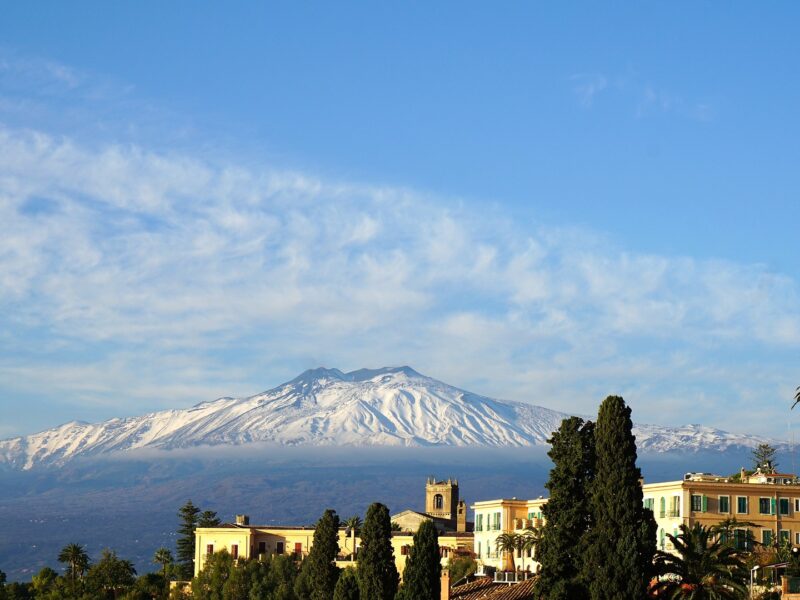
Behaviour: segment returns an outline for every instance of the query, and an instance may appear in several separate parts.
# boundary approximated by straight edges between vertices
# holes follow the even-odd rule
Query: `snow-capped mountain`
[[[72,422],[33,435],[0,441],[0,464],[27,470],[39,465],[63,464],[71,459],[146,448],[169,449],[214,445],[243,445],[259,441],[289,445],[388,446],[527,446],[544,444],[566,414],[538,406],[492,399],[465,391],[420,374],[408,367],[342,372],[337,369],[313,369],[269,391],[246,398],[222,398],[179,410],[168,410],[130,418],[117,418],[94,424]],[[697,425],[674,428],[639,424],[635,429],[639,449],[658,451],[678,450],[691,451],[753,446],[765,440],[753,436],[739,435]]]

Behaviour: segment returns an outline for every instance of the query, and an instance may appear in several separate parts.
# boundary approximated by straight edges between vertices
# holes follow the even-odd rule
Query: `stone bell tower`
[[[457,480],[449,479],[446,481],[438,481],[434,478],[429,478],[426,483],[426,496],[425,511],[429,516],[451,521],[454,526],[456,524],[459,501],[459,489]]]

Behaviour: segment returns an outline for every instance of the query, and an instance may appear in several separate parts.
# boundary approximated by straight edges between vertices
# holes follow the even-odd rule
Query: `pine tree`
[[[368,509],[362,529],[361,544],[358,556],[358,567],[357,571],[361,600],[393,600],[397,590],[399,577],[397,571],[391,543],[392,528],[388,509],[385,505],[378,503],[373,503]]]
[[[200,513],[197,519],[197,527],[205,528],[208,527],[215,527],[220,525],[221,521],[218,517],[216,511],[207,510]]]
[[[543,600],[581,600],[589,597],[588,584],[583,580],[582,571],[591,523],[591,513],[588,495],[588,490],[594,478],[595,461],[594,424],[573,416],[562,421],[561,425],[549,441],[551,448],[548,455],[554,463],[546,487],[551,495],[542,510],[545,519],[535,558],[542,566],[541,573],[536,585],[537,592]]]
[[[752,456],[754,469],[762,468],[762,473],[764,468],[777,468],[778,464],[775,457],[776,455],[776,449],[767,443],[760,444],[752,450]]]
[[[198,523],[198,518],[200,514],[200,509],[193,504],[189,499],[186,504],[179,509],[178,514],[181,522],[178,532],[179,536],[176,542],[176,548],[177,560],[180,565],[181,576],[185,579],[190,579],[194,573],[195,543],[195,529]]]
[[[441,576],[441,566],[438,539],[438,531],[432,520],[425,520],[420,525],[413,538],[413,544],[410,550],[404,572],[404,597],[410,599],[436,599],[440,598]]]
[[[341,574],[334,590],[333,600],[360,600],[358,581],[355,569],[351,568],[346,568]]]
[[[310,600],[328,600],[332,598],[339,574],[339,568],[334,564],[339,551],[338,539],[340,519],[334,510],[327,509],[317,523],[315,529],[312,546],[304,566],[307,570],[311,591]]]
[[[590,534],[585,565],[592,600],[639,600],[645,597],[655,549],[654,539],[646,539],[652,532],[652,516],[644,512],[640,470],[636,466],[636,445],[632,431],[631,410],[620,396],[609,396],[600,406],[595,431],[595,476],[591,487],[590,502],[593,526]]]

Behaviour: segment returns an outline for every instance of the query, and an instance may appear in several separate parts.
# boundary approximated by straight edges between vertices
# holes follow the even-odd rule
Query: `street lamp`
[[[754,596],[753,587],[754,589],[754,580],[755,572],[761,568],[758,564],[751,569],[750,578],[750,598],[752,599]]]

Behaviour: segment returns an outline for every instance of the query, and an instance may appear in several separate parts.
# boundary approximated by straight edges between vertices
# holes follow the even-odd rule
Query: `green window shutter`
[[[702,512],[707,512],[708,510],[708,499],[706,495],[702,495]]]

